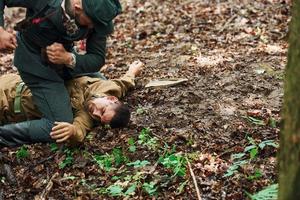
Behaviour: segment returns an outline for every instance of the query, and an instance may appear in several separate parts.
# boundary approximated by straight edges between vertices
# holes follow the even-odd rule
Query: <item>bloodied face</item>
[[[116,113],[116,111],[115,111],[120,104],[121,104],[119,100],[114,96],[107,96],[105,97],[98,97],[88,101],[87,104],[87,108],[89,113],[93,119],[101,121],[101,123],[105,124],[109,124],[112,119]]]

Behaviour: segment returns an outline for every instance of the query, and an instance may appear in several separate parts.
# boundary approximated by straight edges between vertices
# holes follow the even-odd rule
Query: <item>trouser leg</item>
[[[35,120],[29,121],[22,123],[12,124],[0,127],[0,141],[1,139],[0,146],[18,146],[24,144],[29,144],[41,142],[53,142],[49,134],[50,134],[52,128],[55,121],[67,122],[72,123],[73,121],[73,116],[69,96],[63,82],[57,82],[46,80],[32,76],[28,74],[20,72],[21,77],[30,89],[33,95],[33,100],[36,105],[43,116],[40,120]]]
[[[54,123],[49,120],[43,119],[39,120],[35,120],[29,121],[13,124],[6,125],[0,127],[0,148],[3,147],[14,147],[19,146],[24,144],[43,143],[53,142],[49,134],[49,129],[50,131]]]

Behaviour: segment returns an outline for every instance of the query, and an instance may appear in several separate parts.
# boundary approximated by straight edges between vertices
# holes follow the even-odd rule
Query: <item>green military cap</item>
[[[83,8],[85,13],[91,18],[94,23],[95,28],[96,32],[105,35],[112,33],[113,29],[113,25],[112,21],[122,10],[119,0],[82,0]]]

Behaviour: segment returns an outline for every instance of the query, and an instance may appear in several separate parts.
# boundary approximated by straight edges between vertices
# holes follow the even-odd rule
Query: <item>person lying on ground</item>
[[[134,87],[134,78],[139,74],[143,67],[143,63],[139,61],[135,61],[130,65],[126,74],[119,79],[103,80],[86,76],[80,77],[66,82],[66,86],[70,95],[71,103],[74,113],[74,123],[60,122],[56,122],[50,134],[53,141],[62,142],[69,141],[73,143],[82,142],[87,132],[92,129],[97,121],[103,124],[108,124],[113,128],[124,127],[128,124],[130,117],[129,107],[118,99],[125,95],[129,89]],[[19,75],[13,74],[8,74],[0,77],[0,106],[0,122],[5,123],[36,119],[40,118],[42,115],[37,109],[32,100],[32,95],[29,89],[22,81]],[[8,146],[10,147],[41,142],[37,139],[33,138],[30,134],[24,135],[2,131],[0,130],[0,147]]]
[[[12,145],[36,142],[53,142],[49,134],[54,126],[56,121],[73,123],[74,119],[70,98],[64,82],[80,75],[87,73],[93,73],[98,72],[105,63],[106,42],[108,37],[113,31],[113,24],[112,20],[121,12],[121,3],[117,0],[0,0],[0,49],[5,50],[14,49],[14,63],[23,81],[30,90],[32,94],[35,105],[42,114],[39,119],[22,122],[0,127],[0,134],[4,135],[11,138],[8,144]],[[5,30],[4,21],[4,7],[22,7],[26,9],[25,19],[16,24],[15,30],[18,31],[16,35]],[[86,53],[80,54],[73,50],[74,42],[84,39],[86,39]],[[0,141],[3,144],[8,141]]]

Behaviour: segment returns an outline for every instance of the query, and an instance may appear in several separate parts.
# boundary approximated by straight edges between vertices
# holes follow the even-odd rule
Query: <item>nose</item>
[[[95,109],[92,114],[98,118],[99,118],[100,121],[102,116],[102,115],[100,111],[96,109]]]

